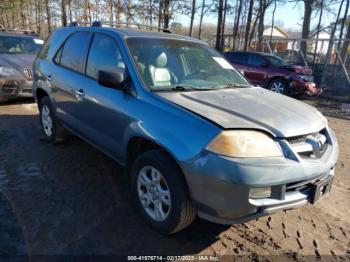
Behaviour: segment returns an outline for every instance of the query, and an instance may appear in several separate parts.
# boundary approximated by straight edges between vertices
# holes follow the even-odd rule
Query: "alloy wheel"
[[[170,212],[171,206],[171,200],[170,191],[166,181],[160,171],[155,168],[151,166],[145,166],[139,171],[137,179],[137,187],[139,199],[144,210],[153,220],[161,222],[165,220],[168,216]]]
[[[274,92],[283,94],[284,92],[284,84],[281,82],[274,82],[271,86],[270,90]]]
[[[50,110],[48,106],[47,105],[43,105],[41,113],[42,126],[45,133],[49,138],[52,134],[52,127],[53,127],[52,123],[52,119],[50,114]]]

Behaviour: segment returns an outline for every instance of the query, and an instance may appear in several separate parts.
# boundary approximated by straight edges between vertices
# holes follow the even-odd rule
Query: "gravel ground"
[[[59,145],[52,145],[42,142],[36,106],[31,100],[16,102],[0,106],[0,255],[22,255],[26,256],[43,255],[155,255],[159,254],[186,255],[215,255],[224,259],[240,258],[250,260],[306,260],[314,259],[331,260],[350,260],[350,121],[350,105],[320,101],[304,101],[318,107],[327,116],[330,126],[336,131],[340,146],[340,158],[336,167],[336,175],[331,193],[314,206],[309,204],[299,209],[280,213],[239,225],[227,226],[218,225],[198,219],[190,228],[171,237],[161,236],[150,229],[144,223],[130,203],[127,180],[122,175],[122,168],[103,154],[79,139],[72,136],[66,143]]]

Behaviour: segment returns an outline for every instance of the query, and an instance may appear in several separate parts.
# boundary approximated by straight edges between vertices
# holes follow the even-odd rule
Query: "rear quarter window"
[[[44,44],[40,50],[38,54],[38,58],[43,59],[47,59],[48,57],[49,50],[51,45],[51,37],[52,36],[48,37],[44,43]]]

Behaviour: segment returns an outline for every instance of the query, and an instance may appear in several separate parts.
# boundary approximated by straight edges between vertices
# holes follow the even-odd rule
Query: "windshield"
[[[130,38],[126,41],[140,73],[144,81],[151,90],[175,90],[194,89],[203,90],[208,89],[249,86],[247,80],[240,74],[217,52],[202,44],[178,40],[167,39],[135,38]]]
[[[27,37],[15,36],[0,36],[0,54],[36,54],[40,49],[43,43],[43,41],[44,40]]]
[[[268,55],[269,56],[265,56],[268,61],[271,65],[279,67],[282,66],[289,66],[289,64],[287,62],[276,56]]]

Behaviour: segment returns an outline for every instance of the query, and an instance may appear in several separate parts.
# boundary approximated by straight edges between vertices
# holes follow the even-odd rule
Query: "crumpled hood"
[[[225,129],[238,129],[242,128],[257,129],[261,129],[266,131],[277,137],[291,137],[308,134],[319,131],[327,125],[327,120],[314,108],[306,104],[294,99],[283,95],[277,94],[265,89],[258,87],[251,87],[249,88],[242,88],[206,91],[182,92],[158,92],[157,94],[168,100],[213,122]]]
[[[36,54],[0,54],[0,66],[9,66],[14,68],[22,72],[23,72],[24,69],[29,68],[31,69],[36,56]]]

